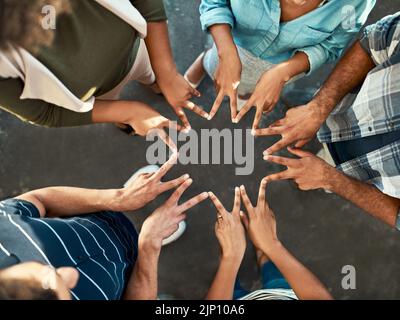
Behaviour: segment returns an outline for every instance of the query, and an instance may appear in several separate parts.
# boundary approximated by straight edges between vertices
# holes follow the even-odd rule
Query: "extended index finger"
[[[186,101],[184,105],[185,108],[192,111],[202,117],[208,119],[209,115],[209,114],[200,107],[194,103],[190,101]]]
[[[218,94],[215,101],[214,102],[213,106],[209,114],[209,115],[208,119],[211,120],[215,115],[219,109],[223,101],[224,97],[224,93],[221,89],[218,93]]]
[[[160,169],[150,178],[156,180],[161,180],[168,172],[177,162],[178,157],[178,153],[176,152],[174,152],[168,161],[162,165]]]
[[[217,198],[213,192],[209,192],[210,199],[211,199],[213,203],[217,210],[217,212],[224,216],[228,214],[227,210],[225,208],[218,198]]]

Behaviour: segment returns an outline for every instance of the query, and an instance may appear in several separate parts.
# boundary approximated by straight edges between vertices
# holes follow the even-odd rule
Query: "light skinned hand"
[[[231,54],[227,54],[220,56],[219,61],[214,77],[214,82],[217,94],[217,96],[210,112],[208,120],[211,120],[215,116],[219,109],[222,103],[225,96],[228,96],[230,99],[231,117],[232,123],[236,117],[237,113],[237,90],[241,80],[242,64],[238,54],[236,48],[234,48]]]
[[[296,159],[276,156],[265,156],[264,160],[273,162],[287,167],[287,170],[264,177],[268,182],[278,180],[285,180],[290,179],[294,181],[301,190],[312,190],[321,188],[329,190],[331,187],[331,182],[336,173],[336,169],[318,157],[309,152],[289,147],[288,151],[300,159]]]
[[[259,127],[259,124],[261,120],[263,112],[271,112],[279,100],[281,93],[286,81],[278,68],[275,68],[265,72],[259,80],[254,91],[247,102],[240,111],[236,118],[235,118],[234,122],[238,122],[249,112],[251,108],[256,107],[256,114],[253,123],[252,127],[254,134]]]
[[[161,180],[170,170],[176,163],[178,158],[178,153],[173,153],[169,160],[154,173],[146,173],[140,175],[125,188],[119,191],[120,194],[117,198],[119,211],[133,211],[143,207],[152,201],[158,196],[163,193],[177,187],[189,179],[189,175],[185,174],[178,178],[167,182],[162,182]]]
[[[162,241],[170,236],[178,230],[179,224],[182,221],[186,219],[186,211],[208,198],[208,193],[204,192],[194,197],[180,205],[178,203],[183,194],[192,183],[192,178],[179,183],[179,186],[167,201],[150,215],[143,224],[139,237],[139,243],[141,244],[145,243],[152,246],[155,249],[161,249]]]
[[[186,81],[182,75],[177,72],[171,72],[171,74],[158,80],[159,87],[168,102],[173,109],[176,114],[181,121],[184,127],[185,131],[189,131],[191,127],[190,123],[183,109],[187,109],[191,111],[204,118],[208,119],[209,114],[200,107],[194,103],[189,100],[193,97],[199,97],[201,96],[200,92],[195,89]]]
[[[246,249],[246,240],[245,231],[240,216],[240,205],[241,205],[239,188],[235,188],[235,193],[234,204],[231,212],[228,212],[213,192],[209,192],[210,199],[211,199],[217,210],[217,221],[215,225],[215,233],[221,247],[222,257],[224,259],[231,259],[240,265]]]
[[[322,125],[326,119],[315,104],[310,103],[310,104],[289,109],[286,114],[285,118],[278,121],[273,124],[268,128],[262,129],[258,129],[254,132],[256,136],[282,135],[282,139],[266,150],[264,152],[265,155],[272,154],[290,145],[293,145],[297,148],[301,148],[314,138]]]
[[[244,186],[240,186],[240,191],[241,197],[247,212],[247,215],[243,213],[240,215],[245,226],[251,240],[255,247],[268,255],[268,252],[278,241],[276,226],[276,220],[273,212],[267,203],[265,194],[266,192],[267,181],[263,179],[260,184],[258,199],[256,206],[253,206]]]

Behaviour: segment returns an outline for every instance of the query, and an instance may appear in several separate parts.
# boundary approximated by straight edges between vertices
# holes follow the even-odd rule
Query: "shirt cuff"
[[[234,26],[234,21],[231,10],[227,8],[216,8],[209,11],[203,13],[200,18],[202,29],[206,32],[210,26],[217,24],[229,24],[232,29]]]
[[[307,55],[309,60],[310,68],[306,75],[309,75],[316,70],[322,66],[328,59],[327,53],[326,52],[320,45],[316,45],[316,46],[305,47],[297,50],[296,52],[303,52]]]

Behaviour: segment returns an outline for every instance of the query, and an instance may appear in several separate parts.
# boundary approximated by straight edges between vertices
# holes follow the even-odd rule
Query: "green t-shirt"
[[[134,64],[140,40],[135,29],[113,13],[94,1],[70,0],[71,6],[71,13],[60,15],[57,19],[57,26],[54,40],[51,46],[41,48],[34,56],[42,63],[76,96],[84,101],[93,96],[101,96],[116,87],[126,76]],[[20,99],[24,84],[21,79],[0,79],[0,107],[24,120],[44,126],[54,127],[84,125],[92,122],[92,112],[78,113],[40,100]],[[162,0],[129,0],[148,22],[167,20]]]

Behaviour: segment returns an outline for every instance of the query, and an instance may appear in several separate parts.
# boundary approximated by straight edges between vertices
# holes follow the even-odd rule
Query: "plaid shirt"
[[[377,23],[368,27],[363,31],[360,41],[364,49],[370,54],[377,66],[369,73],[361,87],[346,96],[336,107],[318,133],[319,140],[323,143],[328,143],[340,141],[344,141],[382,134],[400,129],[400,12],[394,15],[386,17]],[[400,198],[400,140],[340,165],[337,168],[353,178],[372,184],[384,193],[395,198]]]

